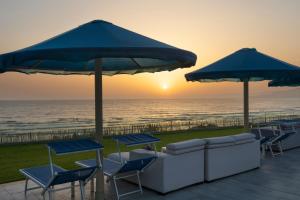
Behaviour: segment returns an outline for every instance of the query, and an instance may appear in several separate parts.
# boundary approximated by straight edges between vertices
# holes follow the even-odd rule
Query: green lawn
[[[4,183],[23,179],[18,170],[22,168],[40,165],[48,163],[48,155],[47,150],[44,144],[23,144],[21,145],[4,145],[0,146],[0,183]],[[188,131],[180,132],[164,133],[157,135],[161,140],[157,146],[159,151],[162,146],[164,146],[169,143],[190,139],[197,138],[202,138],[229,135],[235,134],[243,132],[243,128],[228,128],[226,129],[212,130],[208,130]],[[75,154],[64,156],[54,156],[54,163],[66,168],[69,169],[75,168],[74,161],[88,158],[95,157],[94,153],[83,153],[79,154]],[[106,155],[116,151],[115,144],[110,138],[105,138],[103,143],[105,148],[103,153]],[[121,148],[124,150],[129,150],[124,147]]]

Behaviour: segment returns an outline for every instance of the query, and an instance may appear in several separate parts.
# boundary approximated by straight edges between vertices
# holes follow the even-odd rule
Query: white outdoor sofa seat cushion
[[[182,154],[190,152],[197,151],[204,149],[206,143],[205,140],[199,139],[191,139],[193,140],[189,140],[180,142],[172,143],[167,145],[166,148],[165,152],[169,154],[176,155]]]
[[[240,144],[252,142],[256,140],[255,137],[255,135],[250,133],[242,133],[240,134],[231,136],[235,139],[235,144]]]
[[[166,145],[167,149],[174,150],[180,150],[184,149],[189,148],[200,146],[204,146],[206,142],[202,139],[190,139],[192,140],[180,141],[182,142],[171,143]]]
[[[222,136],[224,137],[219,137],[207,138],[205,139],[206,143],[206,147],[204,148],[219,148],[223,147],[230,146],[234,145],[236,140],[235,139],[234,137],[230,136]]]

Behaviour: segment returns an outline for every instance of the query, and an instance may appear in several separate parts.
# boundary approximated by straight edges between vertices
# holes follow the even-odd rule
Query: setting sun
[[[168,90],[169,88],[169,84],[165,83],[164,82],[161,86],[162,89],[164,90]]]

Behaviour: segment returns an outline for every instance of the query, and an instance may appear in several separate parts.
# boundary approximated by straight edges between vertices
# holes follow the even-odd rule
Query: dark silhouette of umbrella
[[[102,74],[110,75],[121,74],[133,74],[143,72],[155,72],[168,70],[169,71],[179,68],[189,67],[194,65],[196,61],[196,55],[191,52],[183,50],[149,38],[102,20],[95,20],[40,43],[24,49],[1,55],[0,58],[0,73],[8,72],[37,73],[60,74],[95,74],[95,109],[96,139],[101,142],[103,138],[103,123],[102,100]],[[103,199],[104,189],[103,174],[99,171],[96,176],[97,177],[96,188],[96,199]]]
[[[192,72],[185,75],[187,81],[213,82],[224,81],[244,82],[244,125],[247,129],[249,126],[249,81],[255,81],[270,80],[289,77],[294,74],[300,74],[300,69],[295,66],[282,61],[259,52],[256,49],[244,48],[233,53],[207,66]]]
[[[279,79],[270,81],[268,84],[269,87],[299,87],[300,85],[300,76],[294,76],[287,78],[283,79]]]

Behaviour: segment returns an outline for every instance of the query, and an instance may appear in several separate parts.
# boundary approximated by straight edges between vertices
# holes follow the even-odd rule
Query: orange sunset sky
[[[0,0],[0,54],[26,47],[95,19],[102,19],[128,29],[177,47],[192,51],[197,54],[198,58],[196,66],[185,69],[179,69],[172,72],[163,72],[151,74],[147,73],[135,75],[119,75],[111,77],[104,76],[104,98],[188,98],[242,96],[242,83],[193,83],[185,81],[184,74],[204,66],[243,47],[255,47],[260,51],[299,66],[300,62],[300,0],[253,0],[249,1],[243,0],[150,0],[109,0],[105,1],[93,0],[86,1],[80,0],[50,0],[46,1],[34,0],[19,1],[9,0]],[[0,74],[0,100],[11,99],[92,99],[94,94],[93,76],[77,76],[27,75],[15,73]],[[259,82],[250,84],[251,96],[257,96],[283,94],[291,96],[296,95],[300,96],[300,88],[267,88],[267,82]]]

